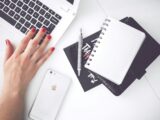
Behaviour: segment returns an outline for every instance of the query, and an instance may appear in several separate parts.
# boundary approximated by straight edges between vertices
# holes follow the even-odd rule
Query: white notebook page
[[[85,67],[98,74],[117,84],[121,84],[131,64],[140,48],[145,38],[145,34],[123,23],[119,22],[119,21],[109,17],[110,22],[105,22],[109,25],[104,27],[106,28],[106,31],[103,30],[104,34],[105,35],[101,35],[102,39],[99,38],[98,41],[100,41],[99,45],[97,42],[98,48],[95,47],[96,51],[95,54],[92,50],[92,54],[94,54],[94,57],[90,56],[91,61],[88,60],[87,64],[86,63]],[[89,62],[90,65],[88,65]]]

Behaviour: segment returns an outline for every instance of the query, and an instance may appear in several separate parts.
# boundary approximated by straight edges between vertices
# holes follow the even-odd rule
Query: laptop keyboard
[[[22,33],[26,34],[29,29],[33,27],[35,27],[38,31],[41,27],[45,27],[47,30],[47,34],[49,34],[54,30],[56,26],[62,18],[61,16],[44,4],[38,0],[0,0],[0,17],[1,17],[8,22],[17,29],[21,31]]]

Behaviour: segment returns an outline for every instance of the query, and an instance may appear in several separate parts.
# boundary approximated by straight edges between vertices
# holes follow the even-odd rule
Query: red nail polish
[[[51,51],[52,53],[55,49],[53,46],[51,49]]]
[[[46,32],[46,28],[44,26],[42,29],[42,32]]]
[[[31,30],[33,33],[37,30],[33,27]]]
[[[10,40],[8,40],[8,44],[11,44]]]
[[[12,44],[9,42],[11,41],[7,39],[6,41],[6,45]]]
[[[47,35],[48,40],[51,40],[52,36],[51,35]]]
[[[6,45],[8,45],[8,40],[4,41],[6,42]]]

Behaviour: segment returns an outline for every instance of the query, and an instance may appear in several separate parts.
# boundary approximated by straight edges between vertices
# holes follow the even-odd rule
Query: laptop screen
[[[73,4],[74,2],[74,0],[66,0],[70,3]]]

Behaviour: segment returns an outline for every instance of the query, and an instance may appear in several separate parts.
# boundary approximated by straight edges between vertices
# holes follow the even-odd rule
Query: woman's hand
[[[41,45],[39,45],[39,43],[42,39],[46,33],[46,29],[45,28],[41,28],[35,37],[36,30],[33,27],[27,34],[21,42],[19,46],[14,50],[12,43],[8,40],[6,40],[6,45],[7,45],[6,49],[6,53],[4,65],[4,82],[3,86],[2,95],[24,95],[27,88],[30,82],[38,70],[41,66],[48,58],[52,53],[54,51],[54,47],[49,49],[50,50],[45,51],[45,49],[51,39],[51,35],[47,35]],[[32,37],[35,36],[34,38]]]

